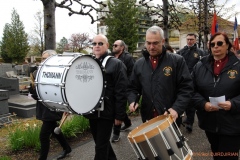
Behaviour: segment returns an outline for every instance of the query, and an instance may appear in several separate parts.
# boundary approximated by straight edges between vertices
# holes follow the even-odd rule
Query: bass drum
[[[73,54],[67,54],[65,55],[58,55],[52,56],[45,60],[39,67],[36,77],[35,81],[37,93],[40,100],[47,107],[52,110],[59,111],[67,112],[81,115],[88,114],[92,112],[100,107],[103,101],[106,84],[104,76],[104,68],[100,62],[93,56],[89,55]]]

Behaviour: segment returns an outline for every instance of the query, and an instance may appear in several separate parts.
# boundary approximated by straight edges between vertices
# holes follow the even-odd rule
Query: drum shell
[[[174,123],[171,117],[169,116],[167,117],[163,115],[152,119],[142,124],[130,132],[128,136],[129,141],[131,144],[133,148],[137,153],[138,156],[142,156],[140,155],[143,154],[143,156],[149,160],[155,160],[155,157],[152,152],[151,147],[149,146],[149,142],[151,144],[157,154],[161,159],[168,160],[172,159],[173,160],[178,159],[177,157],[173,156],[170,157],[168,153],[167,148],[164,141],[166,139],[167,142],[176,155],[181,159],[188,160],[190,160],[192,156],[191,154],[191,150],[189,150],[188,146],[184,146],[183,149],[179,148],[178,147],[176,142],[179,140],[174,136],[175,132],[175,128],[173,127],[173,123]],[[160,133],[161,131],[162,135]]]
[[[42,63],[38,70],[38,72],[35,80],[36,84],[37,92],[39,97],[47,107],[51,109],[83,115],[84,114],[89,114],[93,110],[99,107],[102,101],[105,89],[104,88],[104,69],[101,65],[101,63],[91,56],[76,54],[71,55],[58,55],[50,57]],[[83,66],[80,70],[78,67],[84,64],[90,65],[93,68],[84,68]],[[89,86],[96,86],[98,87],[94,93],[92,89],[88,89]],[[86,79],[86,77],[89,77],[92,76],[94,80]],[[92,93],[87,92],[86,90],[90,90]],[[82,103],[85,106],[81,106],[81,101]],[[86,82],[83,82],[85,77]],[[85,102],[87,100],[90,102]],[[93,98],[91,97],[93,94]]]

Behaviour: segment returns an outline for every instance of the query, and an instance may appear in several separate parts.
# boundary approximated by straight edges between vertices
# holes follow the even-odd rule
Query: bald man
[[[126,72],[126,68],[123,63],[119,60],[114,58],[109,58],[105,66],[105,78],[107,82],[106,89],[104,97],[104,111],[97,110],[91,114],[85,115],[85,117],[89,119],[90,127],[93,137],[95,144],[95,156],[94,160],[115,160],[117,159],[110,142],[110,138],[113,124],[117,125],[121,125],[122,121],[124,120],[126,105],[126,90],[128,81]],[[109,45],[107,37],[103,35],[99,34],[93,38],[93,53],[101,63],[108,55],[108,51]]]

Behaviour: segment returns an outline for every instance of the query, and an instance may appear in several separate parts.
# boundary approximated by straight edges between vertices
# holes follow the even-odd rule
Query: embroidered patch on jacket
[[[169,66],[163,68],[164,75],[169,76],[171,75],[172,70],[173,69]]]
[[[236,74],[237,74],[239,73],[235,70],[229,70],[227,74],[230,76],[228,77],[232,79],[236,78]]]
[[[193,54],[194,58],[198,58],[199,54],[197,53],[195,53]]]

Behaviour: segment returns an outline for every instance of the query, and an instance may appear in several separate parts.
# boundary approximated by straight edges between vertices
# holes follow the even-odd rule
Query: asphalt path
[[[192,133],[188,133],[184,127],[182,126],[179,128],[181,132],[187,140],[187,143],[189,147],[193,154],[191,159],[198,160],[212,160],[210,146],[206,138],[204,131],[199,128],[197,124],[197,119],[195,115],[195,122],[194,124]],[[121,133],[119,142],[112,143],[112,146],[114,150],[118,160],[135,160],[138,158],[137,157],[133,149],[130,144],[129,140],[127,137],[130,131],[135,129],[137,127],[142,124],[141,118],[142,117],[139,116],[135,117],[131,117],[132,122],[132,126],[126,131]],[[95,145],[93,139],[91,139],[84,142],[82,142],[75,146],[72,151],[64,160],[93,160],[94,158],[94,151]],[[60,153],[55,153],[57,154],[49,158],[49,160],[53,160]]]

